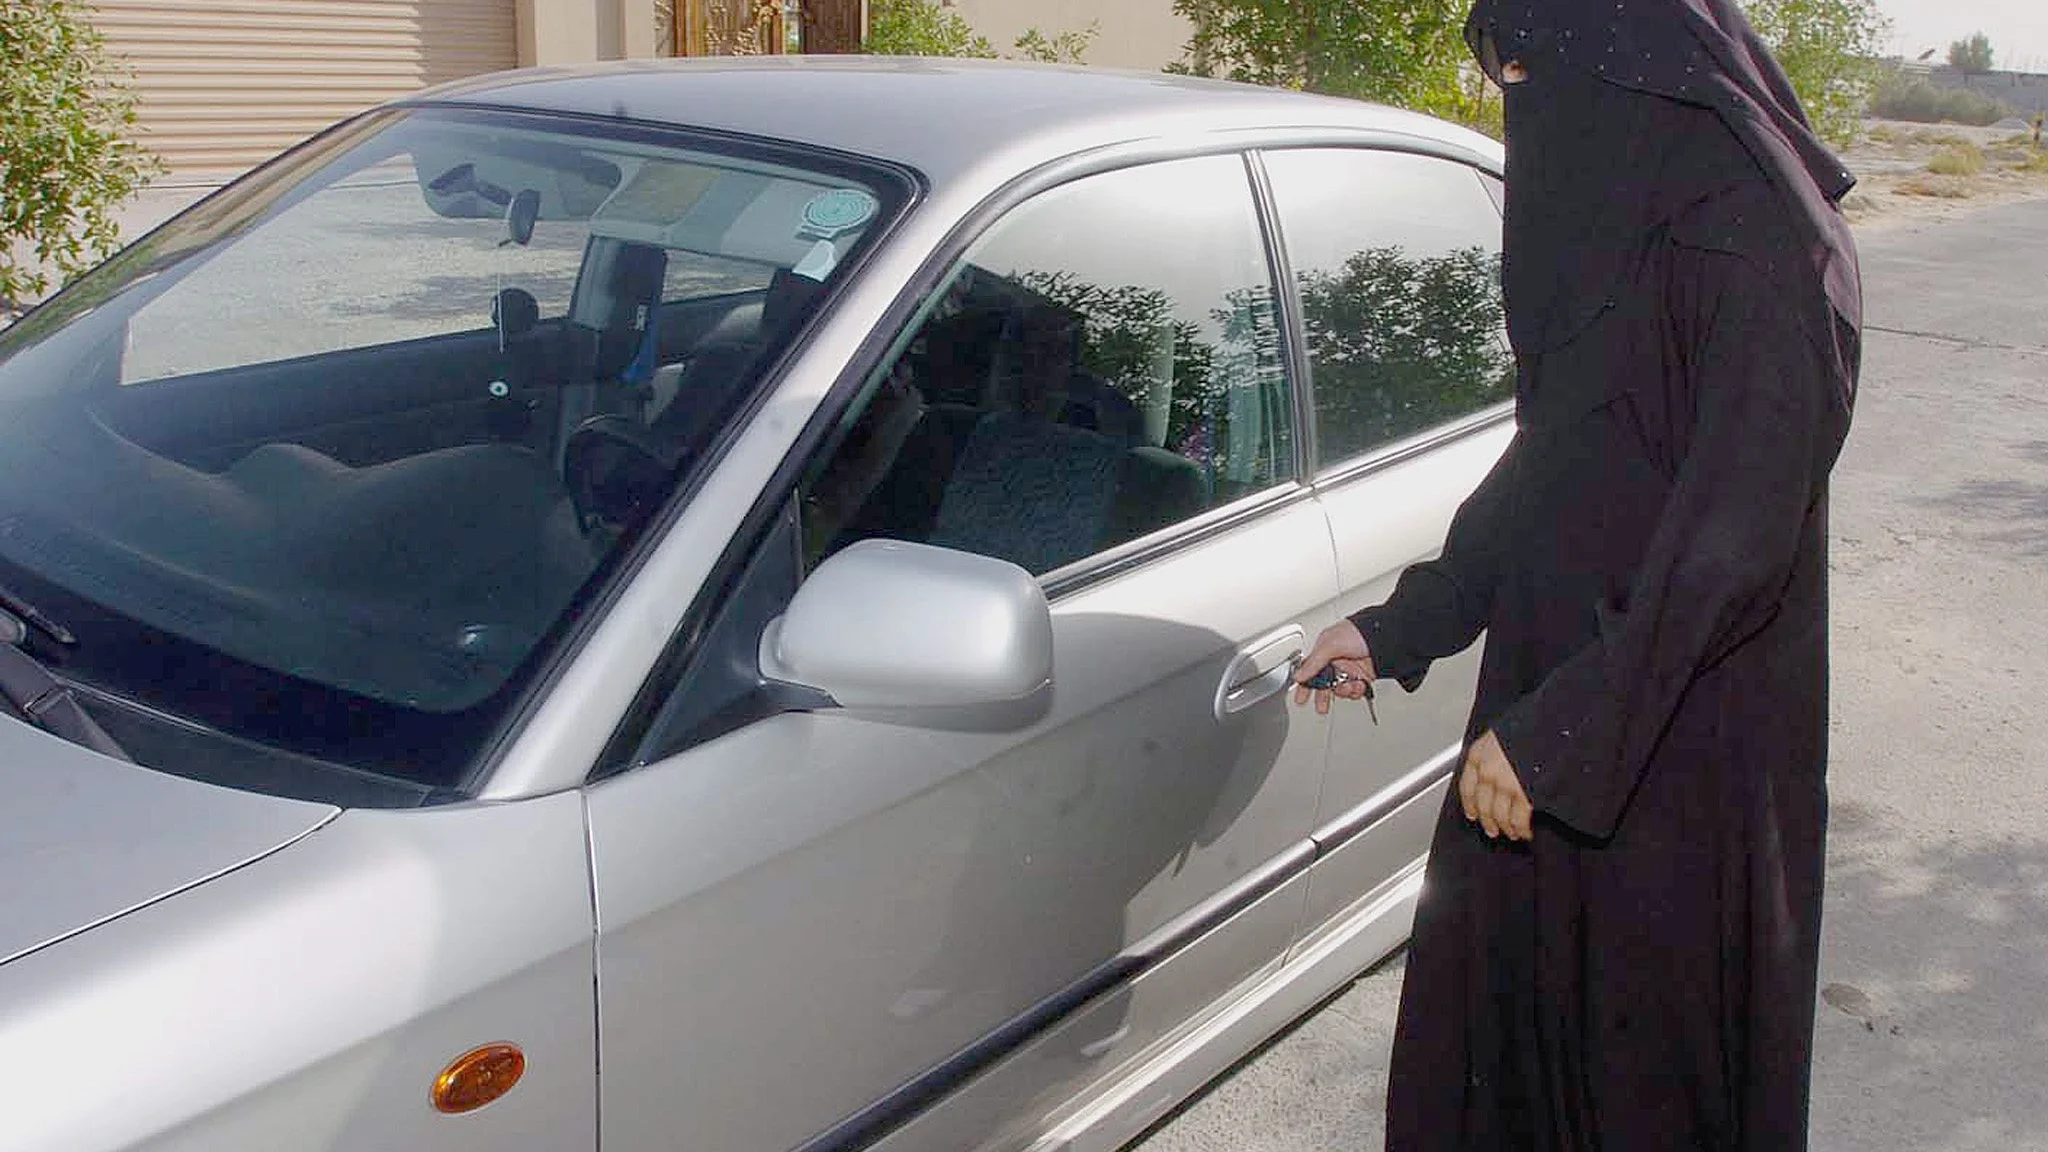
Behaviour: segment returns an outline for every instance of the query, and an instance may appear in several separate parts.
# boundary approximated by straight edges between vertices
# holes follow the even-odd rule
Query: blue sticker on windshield
[[[879,212],[879,203],[870,193],[857,189],[838,189],[823,193],[812,199],[805,207],[800,235],[807,238],[834,240],[865,227]]]

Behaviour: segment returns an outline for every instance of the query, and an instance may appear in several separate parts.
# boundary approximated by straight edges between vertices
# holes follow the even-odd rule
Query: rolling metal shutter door
[[[517,40],[514,0],[94,0],[95,21],[113,52],[134,70],[143,140],[178,173],[231,173],[248,167],[346,116],[433,83],[516,66]]]

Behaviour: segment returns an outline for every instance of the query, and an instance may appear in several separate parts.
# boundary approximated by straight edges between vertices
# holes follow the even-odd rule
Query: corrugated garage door
[[[178,173],[220,173],[244,169],[347,115],[429,84],[514,66],[518,55],[514,0],[95,0],[96,22],[112,49],[134,68],[144,140]]]

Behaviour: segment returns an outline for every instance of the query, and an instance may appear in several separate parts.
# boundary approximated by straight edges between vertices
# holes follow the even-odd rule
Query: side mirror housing
[[[917,709],[985,706],[1024,700],[1041,692],[1052,681],[1053,635],[1049,606],[1037,581],[1021,568],[991,558],[911,543],[871,540],[853,545],[822,564],[799,589],[787,612],[764,630],[760,651],[761,670],[769,678],[818,690],[845,708]]]

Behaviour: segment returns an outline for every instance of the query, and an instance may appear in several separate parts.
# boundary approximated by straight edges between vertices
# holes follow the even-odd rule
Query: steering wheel
[[[571,432],[564,445],[564,479],[580,528],[587,535],[599,532],[622,532],[654,509],[663,498],[680,459],[680,453],[661,444],[641,423],[620,414],[602,414],[585,419]]]

